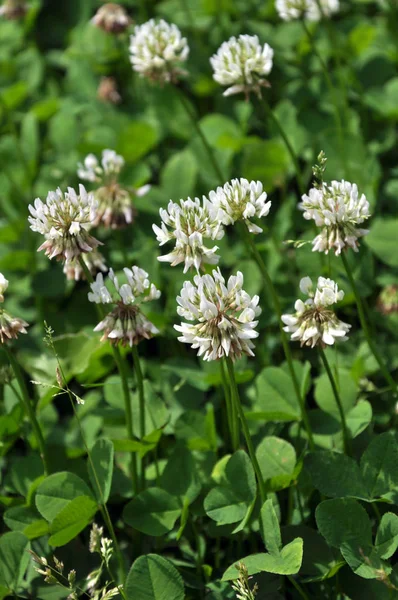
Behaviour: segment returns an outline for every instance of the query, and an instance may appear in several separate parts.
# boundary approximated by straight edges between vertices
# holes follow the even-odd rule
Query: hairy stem
[[[44,439],[40,426],[25,383],[23,375],[18,362],[11,350],[10,351],[4,343],[3,347],[6,353],[8,359],[13,369],[16,378],[18,382],[21,393],[18,397],[21,401],[26,414],[30,420],[39,450],[43,465],[45,475],[49,475],[49,461]]]

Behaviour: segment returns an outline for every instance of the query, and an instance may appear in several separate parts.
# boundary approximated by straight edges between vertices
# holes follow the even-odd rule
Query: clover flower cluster
[[[131,347],[144,339],[149,339],[158,332],[157,328],[150,322],[141,310],[143,304],[160,297],[160,292],[148,278],[148,273],[134,265],[131,269],[123,268],[127,283],[120,285],[117,277],[111,268],[107,278],[113,289],[111,293],[106,286],[102,273],[98,273],[95,281],[90,285],[91,291],[88,295],[89,301],[98,304],[111,304],[115,306],[95,328],[94,331],[104,331],[101,341],[108,339],[111,343],[116,345],[120,343],[124,346],[128,343]]]
[[[98,204],[96,217],[94,221],[93,225],[97,226],[102,222],[106,227],[114,229],[120,228],[132,223],[135,213],[132,201],[132,196],[140,197],[145,195],[150,189],[151,185],[145,185],[137,189],[127,189],[120,185],[118,178],[121,171],[125,163],[124,158],[113,150],[107,149],[102,152],[101,164],[95,155],[90,154],[85,158],[83,163],[78,163],[78,175],[81,179],[93,182],[99,182],[101,185],[93,193]]]
[[[82,259],[84,262],[91,275],[95,275],[99,271],[105,272],[107,268],[103,255],[96,249],[91,252],[82,255]],[[63,271],[68,280],[80,281],[86,279],[85,274],[78,258],[74,258],[64,264]]]
[[[197,323],[182,323],[173,327],[182,334],[178,341],[190,344],[192,348],[198,349],[198,356],[203,356],[204,360],[209,361],[216,360],[228,355],[234,361],[244,355],[253,356],[254,345],[251,340],[259,336],[255,328],[259,322],[255,319],[261,314],[261,309],[258,305],[259,296],[250,297],[243,289],[243,276],[241,272],[229,278],[227,284],[219,269],[215,269],[211,274],[194,276],[194,282],[186,281],[177,299],[178,306],[177,311],[180,316],[189,321]]]
[[[315,290],[312,281],[309,277],[303,277],[300,282],[300,291],[309,297],[304,303],[300,298],[295,302],[295,314],[282,314],[282,320],[285,325],[284,331],[291,333],[292,341],[300,341],[301,346],[311,346],[309,347],[332,345],[337,341],[346,341],[351,326],[339,320],[331,308],[335,304],[343,299],[344,293],[333,280],[319,276]]]
[[[267,44],[261,45],[257,36],[245,35],[240,35],[238,38],[232,37],[221,45],[216,54],[211,57],[210,62],[214,72],[213,77],[216,82],[224,86],[228,86],[223,95],[226,96],[243,92],[248,99],[250,92],[254,92],[261,97],[261,87],[269,87],[269,83],[264,77],[271,72],[273,64],[273,49]]]
[[[16,339],[20,333],[27,333],[26,328],[29,324],[21,319],[13,317],[0,306],[0,341],[2,345],[11,339]],[[4,294],[8,287],[9,282],[1,272],[0,275],[0,303],[4,303]]]
[[[125,31],[130,24],[131,20],[125,10],[124,7],[115,3],[106,3],[100,7],[95,15],[92,19],[92,23],[97,27],[109,33],[117,34]]]
[[[284,20],[288,21],[298,19],[303,19],[311,21],[319,21],[322,16],[329,17],[334,13],[338,12],[339,8],[339,0],[276,0],[276,9],[280,17]]]
[[[226,226],[233,224],[237,221],[243,220],[246,224],[250,232],[257,234],[263,231],[260,227],[251,222],[249,219],[255,216],[261,218],[268,215],[271,205],[270,201],[266,202],[267,196],[260,181],[249,181],[246,179],[243,178],[239,179],[235,179],[209,193],[209,199],[212,206],[216,208],[218,212],[218,217],[222,222]]]
[[[5,0],[0,9],[0,15],[9,20],[15,20],[22,19],[27,13],[29,8],[29,4],[23,0]]]
[[[160,262],[170,262],[172,267],[184,262],[184,274],[193,266],[198,270],[204,263],[217,265],[219,258],[216,253],[218,247],[214,246],[210,248],[205,245],[205,240],[220,240],[224,235],[224,230],[215,210],[207,198],[203,197],[202,203],[199,198],[183,200],[178,204],[170,200],[167,209],[160,209],[161,228],[154,224],[153,229],[158,241],[161,246],[170,241],[175,241],[175,248],[168,254],[158,257]]]
[[[304,211],[304,218],[308,220],[313,219],[318,227],[323,227],[322,231],[313,241],[313,251],[328,253],[332,249],[338,256],[345,247],[351,247],[354,251],[358,251],[358,239],[370,231],[357,227],[370,217],[369,204],[364,194],[359,196],[357,185],[344,181],[332,181],[330,185],[323,183],[318,187],[314,187],[310,190],[308,195],[303,195],[299,208]]]
[[[42,202],[40,198],[36,198],[33,206],[29,204],[29,210],[31,214],[29,218],[30,226],[33,231],[41,233],[45,237],[45,241],[37,250],[43,250],[50,259],[55,258],[68,263],[72,260],[78,258],[83,253],[89,253],[102,244],[90,234],[89,230],[96,218],[97,203],[92,193],[88,193],[80,183],[78,195],[73,188],[68,188],[68,192],[62,193],[59,187],[56,191],[50,191],[47,196],[46,201]]]
[[[144,77],[161,83],[176,82],[184,72],[179,66],[186,61],[189,54],[189,48],[186,38],[182,37],[181,32],[175,24],[170,24],[161,19],[158,23],[152,19],[140,26],[136,26],[133,34],[130,39],[130,58],[133,69]]]

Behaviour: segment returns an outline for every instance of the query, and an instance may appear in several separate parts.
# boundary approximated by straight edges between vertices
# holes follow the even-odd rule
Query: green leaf
[[[356,462],[351,458],[343,454],[327,450],[322,451],[312,452],[305,457],[304,464],[311,476],[314,487],[320,491],[324,495],[334,498],[350,496],[368,500],[368,494],[362,478],[360,470]]]
[[[24,528],[23,533],[29,540],[35,539],[45,535],[49,534],[50,530],[48,522],[43,519],[35,521],[28,525]]]
[[[222,578],[223,581],[229,581],[234,580],[238,578],[239,574],[237,567],[238,563],[243,563],[248,571],[248,575],[250,576],[261,572],[263,569],[264,562],[268,554],[264,553],[260,553],[256,554],[253,554],[239,560],[238,560],[225,571]]]
[[[192,153],[188,149],[173,154],[164,167],[161,176],[161,184],[162,188],[165,192],[165,197],[170,198],[177,202],[182,198],[186,198],[193,195],[197,178],[198,168],[198,162]]]
[[[173,452],[168,460],[160,481],[161,487],[173,496],[178,496],[182,502],[185,497],[191,503],[199,495],[201,488],[201,484],[198,475],[194,459],[191,452],[184,446],[177,444]]]
[[[256,454],[264,480],[270,480],[270,488],[274,490],[288,486],[293,475],[296,463],[296,453],[294,447],[288,442],[280,438],[269,436],[262,440],[256,450]]]
[[[398,254],[396,251],[396,233],[398,229],[398,219],[378,217],[372,220],[372,225],[370,229],[370,233],[365,237],[366,243],[378,258],[386,264],[392,267],[398,267]]]
[[[324,411],[333,415],[336,419],[340,421],[340,417],[339,412],[333,392],[328,376],[325,373],[317,378],[315,386],[315,399],[319,407]],[[355,404],[357,396],[357,386],[355,382],[348,371],[343,369],[338,369],[338,381],[340,389],[344,391],[341,396],[344,412],[347,413]]]
[[[365,430],[371,422],[373,413],[371,404],[366,400],[360,400],[346,415],[347,427],[353,439]]]
[[[372,538],[371,523],[366,511],[356,500],[344,498],[345,499],[335,499],[323,501],[317,506],[315,515],[318,528],[320,532],[324,537],[329,545],[338,548],[344,543],[354,542],[366,546],[372,545]]]
[[[303,554],[303,539],[297,538],[283,547],[279,555],[274,555],[262,553],[249,556],[241,559],[228,568],[224,574],[222,580],[225,581],[237,579],[238,573],[235,565],[242,563],[246,566],[249,575],[264,572],[286,575],[292,575],[298,573],[301,566]]]
[[[125,506],[123,513],[124,520],[127,524],[140,531],[148,535],[157,536],[163,535],[172,529],[181,512],[180,504],[176,498],[161,488],[153,487],[139,494]]]
[[[184,583],[178,571],[170,561],[158,555],[153,554],[149,554],[145,556],[141,556],[135,561],[130,570],[126,579],[125,590],[127,600],[184,600],[185,596],[184,589]]]
[[[148,123],[139,121],[131,121],[128,125],[121,130],[117,144],[116,151],[122,155],[127,162],[135,162],[149,152],[157,143],[157,134],[155,129]]]
[[[265,189],[270,190],[281,185],[285,182],[289,168],[290,159],[284,143],[278,139],[271,139],[264,141],[254,138],[245,146],[243,153],[242,168],[242,176],[250,180],[261,180]]]
[[[70,501],[80,496],[84,496],[93,497],[92,492],[84,481],[75,474],[67,472],[60,472],[49,476],[41,483],[37,490],[36,497],[36,506],[41,515],[50,523]]]
[[[363,454],[360,461],[360,465],[362,476],[370,497],[375,498],[379,497],[398,487],[398,445],[395,437],[388,432],[379,435],[373,439]]]
[[[23,532],[26,526],[41,518],[38,512],[34,507],[22,506],[17,506],[8,509],[4,514],[4,521],[11,530]]]
[[[4,533],[0,539],[0,585],[16,593],[18,588],[21,583],[30,560],[29,554],[27,551],[30,547],[29,540],[20,532],[14,532]]]
[[[232,455],[227,464],[225,470],[225,477],[222,484],[212,489],[206,497],[204,503],[205,510],[209,517],[218,522],[218,525],[234,523],[243,519],[250,507],[256,495],[256,484],[254,471],[248,456],[243,450],[239,450]]]
[[[260,373],[255,382],[256,390],[256,400],[252,409],[254,413],[258,413],[261,418],[270,421],[284,421],[299,420],[300,416],[300,409],[297,402],[293,384],[290,377],[282,368],[272,367],[267,367]]]
[[[391,512],[387,512],[382,517],[376,534],[375,547],[380,558],[388,559],[394,554],[398,547],[398,516]]]
[[[282,544],[279,522],[274,508],[272,499],[268,499],[262,506],[260,515],[261,531],[263,540],[267,550],[270,554],[279,556]]]
[[[90,452],[92,463],[89,460],[87,464],[89,477],[96,497],[99,504],[105,504],[109,497],[112,481],[114,461],[114,448],[112,442],[105,438],[97,440]]]
[[[366,579],[380,579],[383,571],[387,576],[391,571],[391,566],[381,560],[376,550],[371,545],[367,546],[353,542],[349,542],[342,544],[340,550],[345,560],[356,575]]]
[[[49,540],[49,544],[54,547],[62,546],[66,544],[78,535],[85,527],[89,525],[98,508],[97,503],[91,498],[87,496],[81,496],[70,501],[57,515],[52,522],[50,529],[52,535]]]

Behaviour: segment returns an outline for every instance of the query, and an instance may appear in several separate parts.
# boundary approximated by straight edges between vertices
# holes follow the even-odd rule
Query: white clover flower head
[[[133,69],[143,77],[156,81],[162,84],[172,82],[176,82],[185,72],[179,66],[188,59],[189,49],[186,38],[182,36],[178,27],[174,24],[170,24],[162,19],[158,22],[152,19],[140,26],[136,26],[133,34],[130,38],[130,58]]]
[[[161,227],[153,224],[152,228],[161,247],[169,241],[175,242],[175,248],[168,254],[158,257],[160,262],[170,262],[172,267],[184,262],[184,274],[193,266],[198,270],[204,263],[211,264],[218,264],[219,257],[216,253],[218,247],[214,246],[210,248],[205,245],[205,240],[220,240],[224,235],[224,229],[215,209],[207,198],[203,197],[202,203],[199,198],[183,200],[178,204],[170,200],[167,209],[160,209]]]
[[[103,255],[96,249],[91,252],[82,256],[83,259],[88,269],[93,276],[99,271],[105,272],[107,268]],[[64,264],[63,272],[65,273],[67,279],[77,281],[86,279],[83,269],[78,259],[74,258]]]
[[[5,0],[0,8],[0,15],[9,20],[15,20],[22,19],[27,13],[29,8],[29,4],[23,0]]]
[[[12,316],[2,308],[0,306],[0,343],[3,344],[11,339],[16,339],[20,333],[27,333],[26,328],[29,324],[21,319]],[[2,273],[0,273],[0,303],[4,303],[4,292],[7,290],[9,283]]]
[[[346,341],[351,326],[339,320],[330,307],[343,299],[345,293],[338,288],[338,284],[329,278],[319,277],[315,289],[312,280],[308,277],[303,277],[300,282],[300,289],[302,293],[308,296],[307,300],[298,299],[295,304],[295,314],[282,314],[282,320],[285,326],[283,330],[291,334],[292,341],[300,341],[301,346],[308,346],[313,347],[317,345],[323,346],[332,345],[337,341]]]
[[[398,312],[398,285],[392,284],[384,287],[379,296],[377,300],[377,307],[380,312],[385,315],[393,314]]]
[[[191,344],[192,348],[198,349],[198,356],[202,356],[205,361],[217,360],[225,356],[230,356],[233,361],[245,354],[253,357],[253,339],[258,337],[258,332],[254,330],[258,323],[256,319],[261,313],[261,309],[258,305],[259,296],[250,297],[243,289],[243,276],[241,272],[229,278],[227,284],[218,267],[210,274],[194,276],[194,282],[186,281],[177,299],[178,306],[177,312],[183,318],[197,323],[182,323],[173,327],[182,334],[178,339],[182,342]]]
[[[322,16],[328,17],[339,11],[339,0],[276,0],[276,9],[281,19],[287,21],[301,19],[312,21],[319,21]]]
[[[108,183],[116,180],[125,163],[124,158],[113,150],[109,149],[102,150],[101,164],[94,154],[87,155],[83,163],[78,163],[78,169],[77,173],[80,179],[92,182],[102,182]]]
[[[0,302],[4,302],[4,293],[7,289],[9,284],[8,280],[6,279],[2,273],[0,273]]]
[[[103,102],[116,105],[120,103],[122,99],[122,97],[119,92],[116,78],[112,76],[105,76],[101,78],[97,91],[97,98]]]
[[[256,217],[261,218],[268,215],[271,207],[271,201],[266,202],[267,196],[260,181],[249,181],[246,179],[242,178],[240,179],[234,179],[223,186],[209,193],[209,201],[217,212],[217,216],[222,222],[226,226],[233,224],[237,221],[242,220],[245,222],[250,232],[256,234],[264,231],[259,227],[251,222],[249,218]]]
[[[95,26],[109,33],[117,34],[125,31],[130,24],[131,20],[123,6],[115,3],[106,3],[100,7],[91,21]]]
[[[357,252],[359,244],[358,239],[363,236],[367,235],[370,231],[357,227],[370,217],[369,204],[364,194],[359,196],[357,185],[344,181],[332,181],[330,185],[323,183],[318,187],[311,188],[308,194],[303,195],[299,208],[304,211],[304,218],[308,220],[313,219],[318,227],[323,227],[322,231],[313,241],[313,251],[328,253],[332,249],[338,256],[343,249],[350,247]]]
[[[273,65],[273,49],[267,44],[261,45],[257,36],[245,35],[240,35],[238,38],[232,37],[221,45],[217,52],[209,59],[214,72],[213,77],[216,82],[224,86],[229,86],[224,92],[224,96],[227,96],[243,92],[248,99],[250,92],[254,92],[261,98],[261,87],[270,87],[269,82],[263,77],[270,73]]]
[[[62,193],[59,187],[56,191],[49,191],[45,203],[38,198],[28,207],[31,214],[29,220],[31,229],[42,234],[45,238],[45,242],[37,250],[43,250],[50,259],[54,258],[68,262],[84,253],[90,252],[102,244],[87,232],[94,222],[96,217],[97,203],[92,193],[88,193],[80,183],[78,195],[73,188],[68,188],[68,192]]]
[[[93,331],[104,331],[101,341],[107,339],[113,344],[136,345],[144,339],[149,339],[158,332],[157,328],[147,319],[141,309],[143,304],[160,297],[160,291],[149,280],[147,272],[134,265],[131,269],[125,268],[123,270],[127,282],[119,286],[119,281],[113,270],[109,271],[107,279],[112,292],[107,287],[102,273],[98,273],[95,281],[90,285],[91,291],[88,295],[89,302],[100,304],[109,304],[115,306],[96,327]]]

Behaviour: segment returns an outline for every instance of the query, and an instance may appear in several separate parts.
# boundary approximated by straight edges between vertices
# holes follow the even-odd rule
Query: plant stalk
[[[38,446],[43,465],[45,476],[50,473],[48,456],[43,435],[33,406],[25,383],[23,375],[17,360],[11,350],[10,351],[4,343],[3,347],[6,353],[8,359],[13,369],[16,378],[18,382],[21,393],[22,394],[17,396],[22,400],[23,408],[31,423]]]
[[[370,349],[379,365],[385,379],[390,386],[392,391],[396,396],[398,393],[398,388],[396,383],[384,362],[377,347],[373,341],[365,313],[364,303],[358,289],[350,266],[346,256],[342,251],[341,256],[352,290],[354,294],[358,310],[361,325]]]
[[[231,442],[232,451],[236,451],[239,447],[240,442],[239,439],[239,426],[237,417],[236,413],[235,404],[232,400],[228,383],[228,379],[225,370],[224,362],[220,360],[220,367],[223,384],[226,408],[228,426]]]
[[[346,454],[350,455],[350,437],[346,422],[345,414],[336,382],[331,369],[325,353],[321,346],[318,346],[319,353],[327,374],[329,379],[336,402],[338,409],[341,421],[343,436],[344,449]]]
[[[264,481],[258,461],[255,452],[249,429],[242,406],[236,381],[234,368],[232,360],[229,356],[225,359],[227,366],[230,383],[232,400],[235,404],[245,438],[253,468],[255,472],[258,484],[262,504],[266,501],[267,497]]]
[[[132,348],[133,362],[136,376],[139,400],[139,414],[140,436],[141,441],[145,437],[146,431],[145,406],[145,402],[144,383],[142,371],[137,346],[133,344]],[[145,457],[143,457],[141,461],[141,486],[143,490],[146,486],[145,475]]]

